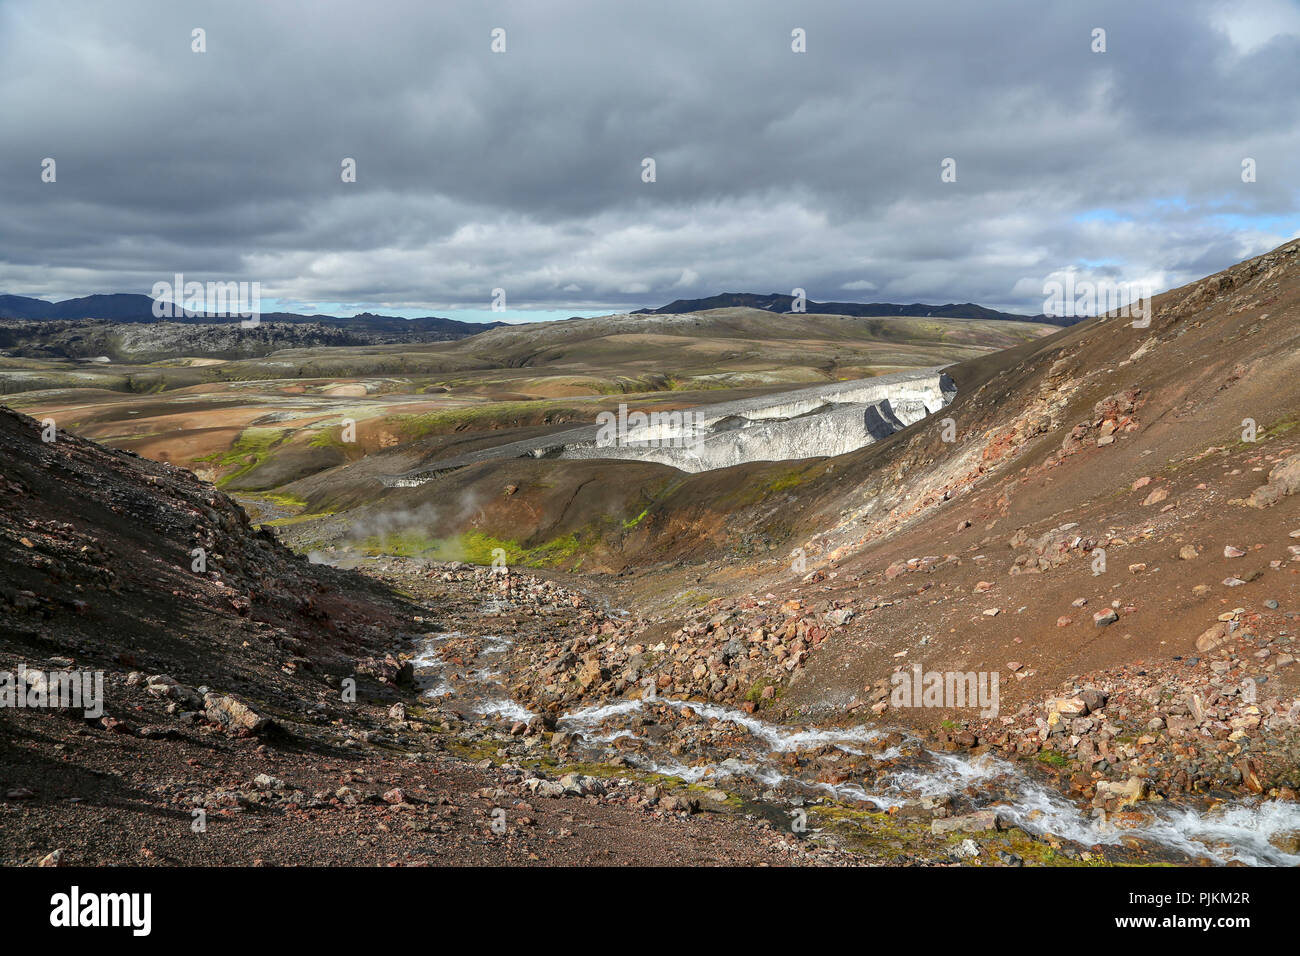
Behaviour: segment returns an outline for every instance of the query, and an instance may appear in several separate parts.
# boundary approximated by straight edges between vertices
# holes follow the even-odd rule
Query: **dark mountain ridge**
[[[55,302],[19,295],[0,295],[0,318],[36,321],[93,319],[130,323],[171,322],[193,324],[207,324],[240,320],[240,316],[233,313],[182,312],[175,316],[154,316],[154,300],[148,295],[124,293],[91,295]],[[448,333],[470,335],[506,324],[499,322],[483,323],[467,322],[435,316],[428,316],[409,319],[366,312],[347,317],[287,312],[261,312],[261,322],[294,323],[313,323],[352,330],[418,333]]]
[[[1082,321],[1084,317],[1055,317],[1042,314],[1026,315],[997,311],[972,303],[942,305],[878,303],[820,302],[808,299],[804,311],[808,313],[865,317],[907,316],[916,317],[989,319],[1030,322],[1066,326]],[[659,308],[638,310],[631,314],[680,314],[721,308],[744,307],[780,313],[791,313],[794,297],[788,294],[724,293],[700,299],[679,299]]]

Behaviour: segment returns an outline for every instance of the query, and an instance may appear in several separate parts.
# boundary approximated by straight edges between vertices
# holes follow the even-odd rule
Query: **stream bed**
[[[996,756],[933,751],[913,734],[879,727],[804,727],[772,723],[732,707],[698,701],[628,698],[582,707],[559,716],[554,730],[567,735],[565,748],[583,762],[608,763],[733,793],[765,808],[770,819],[787,816],[821,797],[847,806],[885,810],[908,807],[945,808],[954,815],[992,808],[1000,820],[1029,833],[1089,847],[1146,843],[1171,862],[1229,865],[1300,866],[1300,856],[1274,846],[1269,837],[1300,829],[1300,804],[1245,800],[1189,805],[1145,801],[1129,812],[1107,814],[1077,804],[1024,768]],[[512,640],[504,635],[431,632],[417,640],[413,661],[422,695],[437,707],[491,727],[510,727],[538,716],[509,696],[505,673]]]

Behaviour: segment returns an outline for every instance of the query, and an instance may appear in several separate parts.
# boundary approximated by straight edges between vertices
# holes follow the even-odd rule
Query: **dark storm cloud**
[[[961,299],[1038,312],[1047,276],[1070,267],[1167,288],[1295,236],[1300,125],[1300,12],[1290,0],[968,4],[624,3],[50,3],[2,0],[0,13],[0,203],[0,291],[63,297],[104,290],[143,291],[173,273],[261,281],[265,298],[425,308],[483,307],[500,286],[513,306],[628,308],[728,290],[785,291],[800,285],[814,298],[947,301]],[[507,53],[489,52],[492,28],[506,28]],[[340,182],[342,158],[358,160],[358,182]],[[939,181],[944,157],[957,159],[957,183]],[[792,28],[806,29],[808,53],[791,52]],[[39,181],[45,156],[57,160],[57,183]],[[641,182],[641,159],[656,159],[658,182]],[[1091,31],[1106,29],[1107,53],[1091,53]],[[207,53],[190,52],[193,28],[206,30]],[[1241,182],[1243,158],[1257,161],[1258,182]]]

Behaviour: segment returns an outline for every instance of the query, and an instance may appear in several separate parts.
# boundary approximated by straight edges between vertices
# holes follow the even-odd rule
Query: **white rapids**
[[[1134,838],[1219,864],[1300,866],[1300,855],[1287,853],[1270,843],[1270,836],[1300,829],[1300,804],[1273,801],[1241,800],[1204,811],[1187,807],[1144,802],[1139,813],[1118,823],[1086,810],[1006,760],[986,754],[976,756],[927,750],[913,737],[906,737],[920,755],[914,765],[888,771],[873,784],[815,782],[790,774],[778,759],[782,754],[828,747],[877,761],[896,760],[902,753],[898,746],[872,753],[856,747],[889,735],[889,730],[864,726],[841,728],[800,728],[769,723],[743,711],[710,702],[626,699],[576,709],[558,718],[557,728],[579,736],[580,746],[601,752],[622,738],[635,738],[644,750],[624,752],[625,760],[640,769],[695,783],[739,778],[749,780],[769,793],[779,788],[890,808],[926,798],[980,794],[975,802],[993,806],[1003,820],[1039,836],[1049,835],[1084,845],[1115,845]],[[443,701],[452,696],[467,713],[509,722],[530,720],[537,715],[510,698],[484,660],[454,686],[443,673],[447,665],[436,646],[443,641],[472,636],[455,631],[427,635],[413,661],[425,696]],[[679,710],[687,708],[706,721],[730,724],[744,732],[744,742],[723,759],[685,764],[620,722],[663,704]],[[479,657],[495,657],[511,647],[508,637],[473,636],[484,645]]]
[[[422,696],[431,699],[454,697],[464,698],[463,703],[466,711],[481,717],[513,722],[530,720],[537,715],[509,697],[496,679],[504,675],[488,666],[481,666],[470,671],[465,682],[466,688],[459,689],[445,677],[444,671],[448,666],[437,645],[451,639],[472,638],[486,645],[479,653],[480,658],[503,654],[511,645],[511,639],[496,635],[467,635],[459,630],[426,635],[422,645],[411,661],[416,673]]]

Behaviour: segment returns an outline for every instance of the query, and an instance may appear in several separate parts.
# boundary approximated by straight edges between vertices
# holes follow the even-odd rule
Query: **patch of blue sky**
[[[1300,228],[1300,216],[1292,215],[1228,213],[1215,213],[1206,218],[1226,228],[1241,231],[1257,231],[1288,236],[1294,236]]]
[[[1074,221],[1082,223],[1093,222],[1120,223],[1132,221],[1132,217],[1113,209],[1103,208],[1097,208],[1079,212],[1073,217]]]

